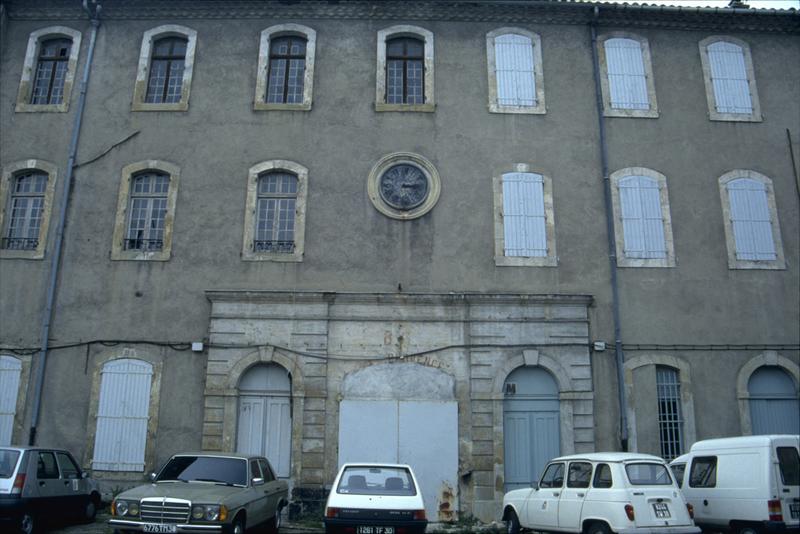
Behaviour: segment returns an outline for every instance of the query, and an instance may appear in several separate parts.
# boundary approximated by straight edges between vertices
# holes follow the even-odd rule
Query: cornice
[[[101,18],[108,21],[125,20],[252,19],[283,20],[309,20],[322,19],[345,20],[485,22],[508,25],[539,24],[582,25],[592,22],[595,5],[599,8],[598,25],[606,27],[619,27],[685,30],[786,33],[800,33],[800,14],[796,11],[690,8],[667,7],[633,4],[597,4],[589,2],[558,0],[545,1],[541,0],[490,3],[481,1],[435,0],[418,1],[316,0],[102,0]],[[9,20],[85,20],[86,16],[78,0],[3,0]]]

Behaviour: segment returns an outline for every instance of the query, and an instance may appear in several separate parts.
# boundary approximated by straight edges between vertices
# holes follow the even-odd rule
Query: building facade
[[[568,2],[144,1],[11,0],[1,3],[0,164],[0,444],[36,442],[69,447],[108,485],[134,484],[176,452],[186,450],[259,451],[293,484],[293,512],[313,512],[344,461],[404,462],[417,467],[431,520],[498,519],[503,492],[536,481],[543,463],[557,454],[626,449],[674,458],[703,437],[800,431],[800,202],[797,160],[800,153],[800,16],[795,10],[701,9]]]

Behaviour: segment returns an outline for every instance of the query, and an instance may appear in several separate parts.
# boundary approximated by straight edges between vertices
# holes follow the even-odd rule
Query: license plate
[[[356,534],[395,534],[394,526],[358,526],[356,530]]]
[[[669,518],[671,517],[669,509],[667,503],[653,503],[653,507],[656,518]]]
[[[796,519],[796,518],[800,517],[800,503],[790,503],[790,515],[792,519]]]
[[[176,525],[172,524],[164,524],[144,523],[142,526],[142,531],[150,533],[173,534],[177,532]]]

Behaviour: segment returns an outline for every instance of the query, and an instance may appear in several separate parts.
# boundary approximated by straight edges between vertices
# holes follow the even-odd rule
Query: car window
[[[692,460],[689,481],[689,487],[716,487],[716,478],[717,456],[710,456],[708,457],[697,457]]]
[[[777,447],[777,453],[782,481],[784,485],[796,486],[800,485],[800,456],[796,447]]]
[[[548,465],[541,479],[539,486],[542,488],[559,488],[563,486],[564,472],[564,463],[556,463]]]
[[[632,485],[672,485],[673,482],[666,465],[658,463],[630,463],[625,466],[627,476]]]
[[[251,472],[251,480],[255,478],[263,478],[260,467],[256,459],[251,459],[249,463]]]
[[[342,494],[387,495],[410,496],[416,495],[417,491],[409,470],[401,467],[377,466],[353,466],[345,468],[340,478],[336,493]]]
[[[190,481],[207,482],[230,485],[247,486],[247,459],[210,456],[186,456],[182,455],[171,458],[158,475],[155,482],[174,481]]]
[[[37,473],[37,479],[55,479],[59,478],[58,466],[57,468],[55,457],[52,452],[38,452]]]
[[[595,488],[611,488],[613,484],[612,474],[609,464],[598,464],[595,470],[595,474],[594,479],[592,485]]]
[[[81,473],[80,470],[71,457],[67,454],[63,452],[58,452],[57,457],[63,478],[72,479],[77,479],[81,477]]]
[[[677,464],[672,464],[671,467],[676,480],[678,487],[682,486],[683,479],[686,465],[685,463],[679,463]]]
[[[261,468],[264,479],[267,482],[274,481],[275,477],[270,465],[265,459],[259,459],[258,461]]]
[[[589,488],[592,471],[592,464],[587,462],[571,462],[569,465],[567,481],[567,488]]]
[[[3,449],[0,449],[0,478],[10,478],[13,474],[16,464],[20,454],[19,451]]]

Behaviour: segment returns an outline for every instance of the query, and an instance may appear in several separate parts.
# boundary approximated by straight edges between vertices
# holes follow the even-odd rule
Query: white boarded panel
[[[265,409],[266,397],[259,397],[241,396],[239,400],[238,432],[237,437],[237,452],[247,454],[262,455],[262,437],[264,429]]]
[[[373,462],[396,463],[398,455],[398,410],[397,401],[391,400],[384,401],[376,400],[342,400],[340,404],[339,435],[339,467],[345,463],[352,462]]]
[[[267,427],[266,444],[264,454],[270,461],[278,477],[289,478],[290,473],[291,432],[290,401],[289,397],[267,397]]]
[[[0,356],[0,446],[6,446],[11,444],[14,420],[16,413],[16,407],[19,390],[20,377],[22,368],[21,362],[19,359],[9,356]]]
[[[507,34],[495,37],[495,53],[497,92],[498,104],[506,106],[532,107],[536,105],[536,94],[532,40],[528,37],[516,34]]]
[[[721,113],[736,113],[751,114],[753,110],[744,57],[744,50],[738,45],[728,42],[720,41],[712,44],[707,47],[708,56],[715,99],[716,110]]]
[[[623,109],[639,109],[648,110],[650,107],[647,90],[646,76],[641,44],[637,40],[621,38],[615,38],[605,41],[604,46],[606,55],[607,71],[610,93],[610,103],[612,108]]]

